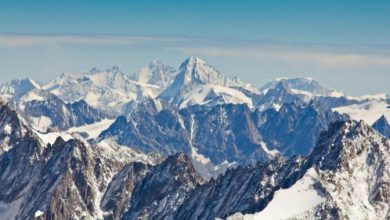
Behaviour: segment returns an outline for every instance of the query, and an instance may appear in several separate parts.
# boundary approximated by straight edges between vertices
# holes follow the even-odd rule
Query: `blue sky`
[[[63,72],[87,70],[93,67],[104,69],[116,65],[129,75],[156,58],[176,67],[188,56],[197,55],[213,65],[223,73],[230,76],[237,75],[243,80],[252,83],[257,87],[276,77],[311,76],[328,86],[342,90],[351,95],[360,95],[366,93],[390,93],[390,19],[390,1],[244,1],[172,1],[130,1],[118,0],[48,1],[37,0],[33,1],[1,0],[0,5],[0,83],[15,78],[29,77],[42,81],[48,81]]]

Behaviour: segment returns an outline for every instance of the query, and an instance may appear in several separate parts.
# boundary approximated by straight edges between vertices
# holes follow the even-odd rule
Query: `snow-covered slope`
[[[178,71],[178,73],[173,83],[164,91],[158,97],[163,100],[177,105],[181,107],[185,107],[194,104],[225,103],[245,103],[252,106],[251,97],[246,94],[251,93],[258,94],[259,92],[250,85],[242,82],[237,78],[231,79],[226,77],[221,74],[213,67],[197,57],[190,57],[182,63]]]
[[[333,108],[333,110],[338,112],[341,113],[345,113],[351,116],[353,119],[358,120],[363,120],[367,123],[371,125],[383,115],[387,118],[388,121],[390,121],[390,104],[385,100],[381,100],[373,99],[375,100],[371,100],[363,102],[359,104],[348,105],[343,107]]]
[[[326,196],[319,190],[314,187],[317,183],[318,185],[320,181],[317,171],[313,168],[310,168],[301,179],[298,180],[294,185],[289,188],[276,191],[274,196],[265,209],[258,213],[245,215],[238,213],[227,218],[227,220],[246,220],[269,219],[275,220],[300,219],[315,219],[315,209],[322,204],[326,200]],[[293,199],[299,199],[299,202],[292,202]]]

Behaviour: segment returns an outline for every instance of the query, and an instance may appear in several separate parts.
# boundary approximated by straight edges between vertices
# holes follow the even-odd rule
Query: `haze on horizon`
[[[267,82],[279,77],[296,77],[305,76],[312,77],[325,85],[342,91],[349,95],[358,95],[380,93],[390,94],[390,27],[390,3],[386,1],[328,1],[324,2],[312,1],[193,1],[189,2],[175,1],[78,1],[74,0],[59,2],[45,0],[29,1],[0,1],[0,84],[13,79],[29,77],[44,82],[52,79],[64,72],[75,72],[88,70],[94,67],[104,70],[112,66],[117,66],[129,75],[156,59],[177,68],[187,56],[198,56],[217,68],[222,74],[239,77],[259,88]]]

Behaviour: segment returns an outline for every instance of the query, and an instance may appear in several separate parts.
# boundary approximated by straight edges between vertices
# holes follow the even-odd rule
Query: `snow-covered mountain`
[[[326,96],[337,97],[344,96],[342,92],[322,86],[319,82],[314,80],[315,79],[304,77],[300,78],[279,78],[266,84],[265,86],[260,89],[265,93],[269,90],[276,87],[278,84],[282,83],[287,86],[286,87],[290,88],[291,92],[302,95],[310,97],[319,96]]]
[[[28,78],[29,79],[13,80],[8,82],[0,86],[0,96],[4,101],[8,101],[12,99],[13,98],[18,98],[28,92],[34,89],[40,89],[41,87],[38,83]]]
[[[253,164],[259,161],[265,162],[273,158],[279,153],[288,158],[296,154],[307,155],[315,145],[321,131],[327,129],[329,124],[333,122],[347,119],[347,117],[323,108],[313,103],[304,106],[292,103],[290,104],[283,104],[279,111],[272,109],[264,111],[252,110],[245,104],[238,105],[228,104],[212,106],[196,105],[178,110],[172,110],[166,109],[159,111],[152,105],[148,107],[144,107],[126,117],[120,117],[106,130],[101,133],[98,140],[110,139],[115,140],[118,144],[130,147],[146,152],[157,152],[169,155],[178,152],[185,152],[196,161],[197,169],[204,169],[202,166],[227,164],[231,163],[248,164]]]
[[[117,67],[113,67],[104,71],[93,69],[88,72],[83,72],[71,74],[63,74],[53,81],[43,86],[43,89],[47,90],[56,95],[65,102],[69,103],[78,101],[82,99],[86,101],[90,105],[101,110],[108,114],[115,115],[120,114],[124,104],[132,100],[141,100],[147,97],[155,97],[158,93],[159,87],[155,85],[140,83],[132,80]]]
[[[173,67],[164,64],[160,61],[159,60],[155,60],[145,67],[141,68],[138,72],[129,77],[131,78],[130,79],[143,84],[147,84],[156,85],[160,87],[160,92],[167,88],[170,84],[171,85],[176,76],[177,72],[177,70]]]
[[[260,93],[250,85],[242,82],[237,78],[231,79],[224,76],[213,67],[197,57],[190,57],[181,64],[174,82],[164,91],[157,97],[161,99],[179,106],[181,108],[196,104],[209,104],[211,103],[216,104],[231,103],[240,104],[245,103],[252,107],[253,105],[251,98],[246,95],[242,90],[253,93]]]
[[[11,107],[16,110],[25,122],[31,127],[42,132],[46,132],[50,129],[66,130],[72,127],[98,122],[108,117],[109,116],[90,106],[83,100],[76,102],[67,104],[55,95],[45,90],[33,89],[15,99],[15,97],[8,102]]]
[[[242,167],[228,171],[225,175],[194,190],[175,215],[179,219],[210,219],[214,218],[243,219],[387,219],[389,215],[389,197],[387,193],[390,174],[388,163],[390,163],[390,145],[389,140],[384,138],[363,122],[348,121],[333,124],[328,131],[323,133],[314,151],[307,158],[297,157],[287,160],[278,157],[266,164],[260,164],[255,167]],[[290,202],[297,200],[300,202]]]
[[[66,142],[60,137],[52,144],[46,144],[38,135],[19,120],[17,114],[6,105],[0,105],[0,112],[1,126],[7,128],[0,131],[0,140],[2,152],[0,152],[0,219],[94,219],[98,218],[102,219],[104,214],[100,207],[100,201],[112,177],[117,173],[127,164],[133,162],[141,162],[149,166],[161,162],[159,155],[144,155],[127,148],[119,148],[104,142],[92,145],[81,141],[72,139]]]

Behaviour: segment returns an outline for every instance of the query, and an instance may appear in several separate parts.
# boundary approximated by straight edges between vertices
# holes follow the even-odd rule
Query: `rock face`
[[[390,125],[385,116],[383,114],[372,126],[373,128],[383,135],[388,138],[390,138]]]
[[[172,110],[162,110],[158,112],[152,108],[148,110],[141,110],[132,114],[128,118],[120,117],[105,131],[100,135],[100,139],[114,138],[119,144],[129,146],[147,152],[156,151],[165,154],[171,154],[182,151],[192,155],[197,154],[209,159],[215,164],[219,164],[225,161],[231,162],[235,161],[243,164],[256,163],[256,161],[266,161],[274,157],[277,152],[289,157],[295,154],[307,155],[315,145],[321,131],[327,128],[330,123],[339,120],[345,120],[346,117],[323,109],[318,105],[312,103],[305,106],[301,106],[294,104],[284,104],[279,111],[272,109],[262,112],[258,110],[253,111],[246,105],[235,105],[229,104],[210,107],[204,106],[192,106],[178,111]]]
[[[21,121],[18,117],[16,112],[10,109],[8,105],[1,102],[1,99],[0,101],[0,155],[4,152],[8,151],[14,147],[26,133],[26,129],[25,126],[23,126]]]
[[[179,111],[163,110],[155,114],[147,111],[140,111],[133,114],[127,119],[123,117],[118,118],[109,128],[100,135],[100,139],[110,138],[114,138],[119,144],[133,147],[140,150],[148,152],[156,151],[166,154],[173,154],[181,151],[190,154],[196,154],[203,155],[214,163],[218,164],[224,161],[245,161],[266,160],[272,155],[268,155],[267,149],[258,133],[251,117],[251,110],[245,105],[226,105],[224,106],[216,106],[210,109],[197,106]]]
[[[256,125],[265,142],[270,149],[275,149],[285,156],[290,157],[294,155],[305,155],[309,154],[318,141],[319,134],[324,130],[327,130],[330,123],[337,121],[342,121],[347,120],[348,116],[339,114],[326,109],[319,104],[311,101],[308,105],[301,105],[294,103],[282,105],[278,111],[272,108],[262,112],[256,112]]]
[[[123,219],[171,219],[173,215],[186,199],[189,199],[189,192],[200,186],[203,180],[196,172],[191,162],[191,159],[182,153],[180,153],[169,157],[161,164],[153,168],[147,176],[134,188],[130,203],[130,206],[123,216]]]
[[[35,215],[43,213],[39,218],[48,219],[83,219],[104,218],[100,207],[101,198],[107,187],[112,176],[117,173],[128,163],[137,160],[127,150],[108,151],[107,147],[103,148],[98,145],[92,145],[73,139],[66,142],[59,137],[53,145],[44,145],[37,135],[19,121],[15,112],[5,105],[1,105],[1,118],[12,128],[11,139],[3,132],[1,136],[3,142],[12,145],[0,154],[0,204],[1,208],[0,215],[1,219],[32,219]]]

